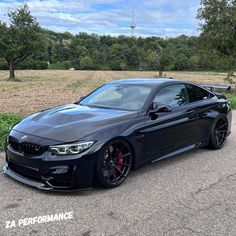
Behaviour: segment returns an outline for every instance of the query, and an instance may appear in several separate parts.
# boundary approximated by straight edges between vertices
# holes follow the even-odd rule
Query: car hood
[[[16,131],[23,132],[23,133],[40,137],[54,140],[62,142],[72,142],[77,141],[82,138],[97,131],[103,130],[112,126],[116,125],[134,118],[137,113],[136,112],[117,110],[94,108],[73,104],[68,104],[37,113],[32,115],[28,117],[23,120],[13,128]]]

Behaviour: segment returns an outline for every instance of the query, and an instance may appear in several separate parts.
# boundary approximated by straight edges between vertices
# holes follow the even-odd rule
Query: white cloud
[[[190,1],[178,0],[173,1],[167,0],[132,0],[128,1],[122,0],[80,0],[76,1],[68,0],[52,0],[48,1],[44,0],[28,0],[30,1],[25,1],[29,6],[33,14],[38,20],[41,26],[44,27],[61,32],[68,31],[75,34],[82,31],[92,33],[117,35],[118,34],[130,34],[129,26],[131,22],[131,17],[132,9],[135,9],[135,16],[137,25],[136,34],[142,36],[148,36],[152,35],[161,36],[174,36],[182,34],[193,35],[198,34],[197,30],[198,24],[196,17],[197,10],[201,0],[188,0]],[[23,3],[21,0],[3,0],[0,4],[0,20],[7,21],[7,12],[14,9]]]

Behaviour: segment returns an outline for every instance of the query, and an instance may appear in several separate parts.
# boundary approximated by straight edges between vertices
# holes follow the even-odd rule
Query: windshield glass
[[[124,84],[109,84],[103,86],[91,94],[80,102],[80,105],[84,105],[84,106],[104,108],[111,109],[116,109],[136,111],[142,108],[146,101],[152,90],[152,88],[144,85]]]

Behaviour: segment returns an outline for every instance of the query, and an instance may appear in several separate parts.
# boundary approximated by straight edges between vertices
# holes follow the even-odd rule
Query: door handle
[[[188,110],[187,113],[188,115],[192,115],[196,114],[196,109],[190,109],[192,110]]]

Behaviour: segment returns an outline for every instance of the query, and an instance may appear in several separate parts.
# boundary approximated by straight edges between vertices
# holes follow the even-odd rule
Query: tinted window
[[[184,105],[188,103],[188,99],[187,92],[185,85],[172,85],[164,88],[159,92],[154,101],[155,102],[170,106],[172,108],[176,108]]]
[[[144,85],[126,84],[109,84],[100,88],[92,93],[87,97],[80,102],[81,105],[112,109],[120,109],[136,111],[143,107],[153,88]]]
[[[187,88],[189,100],[190,103],[203,100],[208,99],[210,99],[213,95],[207,91],[197,86],[193,85],[187,85]]]

